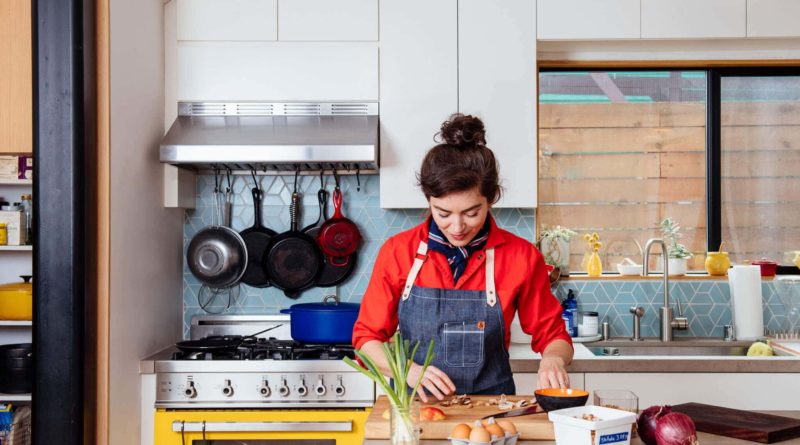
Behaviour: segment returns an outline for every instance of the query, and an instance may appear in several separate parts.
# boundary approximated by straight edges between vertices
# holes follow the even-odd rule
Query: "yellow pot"
[[[799,253],[795,256],[794,261],[793,261],[796,267],[800,268],[800,253]]]
[[[21,320],[28,321],[32,320],[32,283],[30,283],[30,276],[21,276],[26,282],[4,284],[0,285],[0,320]]]
[[[705,262],[705,268],[708,273],[713,276],[725,276],[727,273],[731,265],[728,252],[708,252]]]

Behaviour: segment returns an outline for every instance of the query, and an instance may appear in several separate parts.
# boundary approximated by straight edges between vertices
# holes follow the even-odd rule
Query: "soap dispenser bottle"
[[[571,337],[577,337],[578,332],[577,325],[578,306],[577,301],[574,290],[570,289],[566,300],[566,305],[565,312],[569,321],[569,325],[570,327],[569,332]]]

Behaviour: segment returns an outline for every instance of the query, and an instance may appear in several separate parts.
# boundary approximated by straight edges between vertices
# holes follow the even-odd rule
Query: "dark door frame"
[[[33,339],[35,351],[35,380],[32,398],[32,440],[35,445],[81,445],[84,437],[84,367],[85,237],[84,160],[95,141],[92,131],[95,113],[93,102],[94,89],[93,60],[94,47],[93,0],[34,0],[32,9],[33,23],[34,145],[34,237],[33,271],[35,277]]]

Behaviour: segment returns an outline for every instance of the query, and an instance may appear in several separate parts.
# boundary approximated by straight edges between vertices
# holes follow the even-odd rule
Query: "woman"
[[[452,393],[487,394],[515,394],[515,388],[509,363],[510,325],[518,308],[522,329],[532,336],[532,350],[542,353],[538,376],[539,387],[570,387],[565,367],[572,359],[573,349],[562,318],[560,305],[551,292],[543,257],[531,243],[499,228],[490,214],[490,207],[499,200],[501,192],[497,164],[492,151],[486,146],[483,122],[476,117],[456,114],[442,125],[440,135],[444,142],[430,149],[423,161],[417,180],[430,205],[431,217],[419,226],[389,238],[379,252],[353,333],[353,345],[371,357],[386,374],[390,373],[381,345],[392,337],[398,326],[404,338],[421,344],[410,370],[407,383],[412,386],[419,377],[429,340],[434,340],[436,357],[425,372],[419,392],[422,400],[427,402],[429,393],[440,400]]]

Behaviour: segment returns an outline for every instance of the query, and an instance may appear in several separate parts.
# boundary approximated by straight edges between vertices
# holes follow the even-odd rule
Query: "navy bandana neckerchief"
[[[432,218],[429,226],[428,249],[442,253],[446,258],[453,274],[454,282],[458,282],[459,278],[465,270],[469,256],[476,251],[481,250],[486,244],[491,224],[489,220],[490,216],[488,214],[484,225],[472,241],[469,242],[467,246],[461,247],[456,247],[451,244]]]

